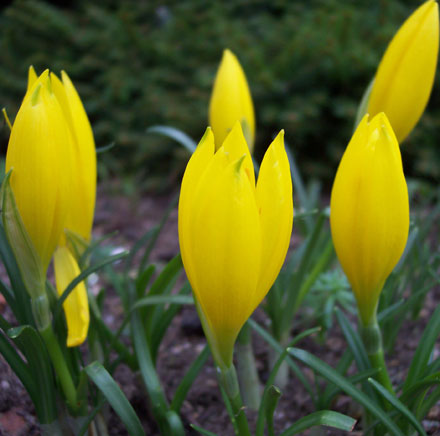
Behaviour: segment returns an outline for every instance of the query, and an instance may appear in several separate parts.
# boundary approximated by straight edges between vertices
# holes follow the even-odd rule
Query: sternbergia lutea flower
[[[279,133],[266,152],[260,170],[257,185],[255,181],[253,163],[239,122],[237,122],[219,149],[215,151],[214,136],[209,127],[187,165],[182,184],[179,205],[179,238],[183,263],[193,290],[202,324],[216,362],[222,369],[231,367],[234,343],[242,326],[265,296],[278,274],[286,256],[292,230],[293,210],[290,168],[284,147],[283,130]]]
[[[364,325],[369,324],[375,316],[379,295],[387,278],[401,257],[407,241],[409,226],[409,204],[407,187],[403,171],[399,145],[389,122],[385,114],[380,113],[369,122],[367,114],[357,128],[341,160],[335,179],[331,195],[330,215],[331,231],[336,252],[342,267],[349,280],[357,300],[360,317]]]
[[[251,153],[253,149],[255,137],[255,120],[254,109],[251,95],[245,74],[237,58],[229,49],[224,50],[223,55],[215,80],[209,107],[209,120],[215,139],[216,149],[220,148],[226,137],[238,120],[241,123],[242,129]]]
[[[439,16],[437,3],[433,0],[428,0],[417,9],[404,23],[395,35],[387,48],[376,73],[368,104],[367,112],[372,116],[381,112],[385,112],[400,144],[414,128],[424,111],[430,96],[434,81],[437,63],[439,40]]]
[[[12,169],[11,184],[18,210],[25,229],[31,241],[32,248],[36,253],[41,265],[37,268],[40,285],[39,294],[43,293],[47,268],[53,255],[57,289],[60,295],[67,286],[80,272],[76,259],[68,247],[65,231],[69,231],[87,243],[90,239],[94,210],[96,190],[96,157],[93,136],[88,119],[76,90],[65,72],[62,72],[62,82],[52,73],[46,71],[38,78],[32,66],[29,71],[27,92],[11,132],[7,155],[6,170]],[[85,285],[81,281],[70,294],[63,305],[65,311],[68,329],[67,346],[79,345],[86,339],[89,322],[89,309]],[[35,286],[28,279],[31,268],[23,266],[22,273],[30,293],[35,292]],[[19,261],[27,256],[16,252]]]

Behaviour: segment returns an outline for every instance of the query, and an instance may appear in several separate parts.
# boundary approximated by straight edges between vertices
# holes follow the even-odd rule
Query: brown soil
[[[171,197],[146,197],[134,202],[118,196],[98,195],[95,229],[95,237],[117,230],[121,232],[109,242],[120,247],[129,248],[140,235],[159,221]],[[158,362],[158,372],[170,399],[185,372],[198,353],[204,348],[205,340],[195,310],[191,307],[185,307],[175,318],[161,345]],[[222,436],[234,435],[217,384],[215,369],[210,358],[190,390],[180,412],[189,436],[199,434],[190,428],[189,424],[195,424]],[[40,435],[40,430],[34,414],[33,406],[23,387],[4,360],[0,356],[0,436],[11,436]],[[395,351],[387,359],[392,379],[397,383],[404,379],[411,357],[430,315],[440,300],[440,291],[437,287],[429,294],[419,320],[405,323],[397,341]],[[277,432],[284,429],[296,420],[314,411],[312,403],[302,385],[291,376],[290,380],[282,395],[275,415]],[[138,375],[131,372],[126,366],[120,365],[114,375],[141,419],[146,435],[154,436],[159,434],[147,406],[147,398]],[[334,366],[345,349],[346,344],[338,327],[333,327],[323,345],[312,338],[307,338],[298,345]],[[152,255],[152,259],[157,263],[165,263],[178,252],[177,229],[177,211],[174,209]],[[107,312],[104,317],[111,327],[116,329],[123,313],[118,298],[112,290],[108,289],[106,300]],[[264,382],[268,376],[268,346],[255,334],[253,338],[259,376]],[[423,423],[429,434],[440,434],[440,406],[436,405]],[[340,396],[333,408],[359,419],[359,410],[346,396]],[[116,415],[109,411],[108,422],[110,435],[119,436],[128,434]],[[254,315],[254,319],[264,325],[267,321],[261,308]],[[0,299],[0,311],[6,318],[11,319],[11,314]],[[251,425],[255,425],[255,414],[249,413]],[[313,374],[307,367],[303,370],[312,380]],[[347,434],[332,431],[323,434]],[[357,429],[349,434],[361,435]],[[440,352],[440,343],[435,352]]]

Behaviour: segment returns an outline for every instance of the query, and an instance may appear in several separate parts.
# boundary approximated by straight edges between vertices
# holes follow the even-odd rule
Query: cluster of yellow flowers
[[[289,246],[293,219],[292,186],[289,164],[281,131],[266,151],[256,183],[252,156],[255,134],[255,117],[250,91],[243,71],[235,55],[226,49],[215,82],[209,110],[211,127],[206,132],[189,162],[183,179],[179,207],[179,238],[184,266],[193,289],[199,314],[217,364],[223,368],[231,367],[234,342],[242,326],[267,293],[279,273]],[[409,221],[408,196],[398,141],[403,141],[417,123],[427,103],[433,83],[438,54],[438,8],[435,0],[428,0],[404,24],[391,42],[378,68],[368,99],[365,115],[356,130],[340,163],[331,195],[331,227],[336,253],[356,295],[361,321],[366,325],[374,318],[379,294],[386,279],[400,258],[407,240]],[[38,259],[40,276],[45,280],[48,266],[53,256],[58,290],[60,294],[80,270],[65,233],[69,231],[86,241],[90,240],[96,192],[96,157],[92,131],[80,99],[66,73],[62,72],[62,80],[46,70],[38,77],[30,68],[28,89],[11,131],[5,170],[12,170],[10,181],[19,213]],[[89,318],[86,289],[81,283],[65,302],[69,347],[81,344],[86,338]],[[31,295],[39,295],[31,280],[27,283]],[[26,265],[20,265],[25,276]],[[20,246],[15,248],[18,259]]]

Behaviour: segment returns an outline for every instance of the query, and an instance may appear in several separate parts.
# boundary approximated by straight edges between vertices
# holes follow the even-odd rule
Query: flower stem
[[[388,373],[384,357],[382,342],[382,335],[375,314],[373,319],[367,324],[360,323],[359,331],[368,355],[369,360],[372,367],[378,370],[378,371],[373,377],[387,389],[390,393],[394,394],[394,390]],[[384,402],[387,409],[390,406],[388,402]]]
[[[233,424],[237,431],[237,436],[251,436],[247,419],[245,412],[245,408],[241,399],[237,375],[234,365],[233,364],[228,368],[219,368],[219,382],[226,394],[230,402],[233,413]]]
[[[246,323],[245,323],[240,332],[237,339],[236,348],[237,370],[240,389],[245,406],[252,410],[258,410],[261,399],[261,388],[258,376],[255,359],[252,347],[252,338],[250,326]]]
[[[73,380],[54,332],[50,322],[46,327],[38,330],[45,343],[47,348],[56,373],[59,379],[60,384],[66,399],[67,404],[70,410],[75,413],[79,412],[80,404],[77,400],[77,392]]]

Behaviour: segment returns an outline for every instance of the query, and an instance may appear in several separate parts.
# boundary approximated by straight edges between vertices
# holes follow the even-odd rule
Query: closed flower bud
[[[415,127],[427,104],[433,85],[437,62],[439,39],[439,27],[438,4],[433,0],[428,0],[417,9],[403,24],[390,43],[379,65],[371,92],[367,111],[372,117],[380,112],[385,112],[400,144]]]
[[[385,114],[379,113],[369,123],[367,114],[357,128],[341,160],[335,179],[331,195],[330,215],[331,231],[336,252],[342,267],[350,282],[357,300],[360,317],[363,324],[367,325],[375,316],[378,299],[385,281],[401,257],[407,241],[409,226],[409,204],[407,187],[403,171],[399,145]]]
[[[11,133],[6,156],[6,171],[12,170],[10,183],[18,210],[27,233],[38,256],[43,277],[45,277],[48,266],[65,226],[65,222],[70,206],[72,192],[71,188],[72,172],[73,138],[58,101],[53,91],[47,71],[34,80],[27,93],[17,114]]]
[[[255,132],[255,118],[252,100],[245,74],[237,58],[230,50],[226,49],[224,53],[216,76],[209,107],[209,122],[212,128],[215,138],[216,150],[220,147],[228,134],[237,121],[241,122],[242,129],[249,148],[252,152],[254,144]]]
[[[265,296],[278,274],[283,263],[289,244],[292,228],[293,212],[291,179],[289,165],[283,142],[283,131],[279,134],[268,149],[261,165],[258,181],[256,185],[252,160],[239,122],[237,122],[219,149],[215,151],[214,136],[209,127],[189,162],[183,179],[179,204],[179,238],[183,263],[193,290],[200,317],[214,357],[220,367],[227,368],[231,366],[234,342],[242,326]]]

